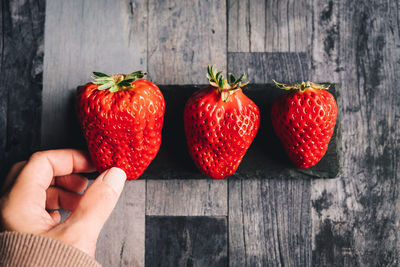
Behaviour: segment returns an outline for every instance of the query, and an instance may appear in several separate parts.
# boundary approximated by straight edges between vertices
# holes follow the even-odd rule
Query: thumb
[[[103,172],[88,188],[83,195],[77,207],[74,211],[68,218],[65,223],[68,225],[73,224],[78,225],[81,231],[91,237],[97,238],[102,228],[115,206],[123,189],[126,179],[126,173],[121,169],[114,167]]]

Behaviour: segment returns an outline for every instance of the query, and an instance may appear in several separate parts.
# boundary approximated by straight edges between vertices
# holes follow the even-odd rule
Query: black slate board
[[[279,140],[275,135],[273,131],[270,116],[271,105],[275,98],[287,92],[278,89],[272,84],[251,84],[244,87],[244,93],[255,102],[260,109],[261,119],[259,131],[236,172],[231,178],[259,179],[276,178],[335,178],[341,173],[341,130],[340,126],[341,116],[341,105],[340,86],[334,83],[329,90],[335,97],[338,107],[338,115],[334,133],[330,142],[327,152],[320,162],[308,170],[299,170],[294,168],[289,161]],[[183,112],[185,103],[192,93],[206,85],[161,85],[159,86],[165,97],[166,107],[165,118],[162,135],[162,144],[158,155],[139,179],[204,179],[209,178],[198,171],[190,157],[187,149],[183,123]]]

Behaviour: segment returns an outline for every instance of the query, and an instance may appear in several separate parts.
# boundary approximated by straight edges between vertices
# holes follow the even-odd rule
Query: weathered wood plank
[[[6,57],[5,53],[6,49],[6,41],[5,34],[7,28],[10,29],[11,27],[6,27],[6,22],[6,17],[9,13],[9,8],[3,3],[0,7],[1,11],[0,15],[1,17],[0,21],[2,37],[0,41],[1,48],[0,50],[1,56],[0,67],[1,73],[0,82],[0,153],[0,162],[2,162],[0,166],[0,170],[1,180],[0,184],[3,184],[3,178],[6,174],[10,166],[5,163],[6,157],[7,133],[7,113],[8,91],[4,84],[7,84],[3,81],[6,76],[4,75],[6,70],[3,62]]]
[[[126,73],[141,69],[146,70],[147,66],[147,3],[142,1],[123,1],[101,0],[80,1],[76,0],[70,1],[55,0],[48,2],[46,11],[45,38],[44,76],[43,89],[42,142],[43,147],[55,147],[76,145],[76,139],[80,134],[72,134],[71,129],[77,130],[73,101],[77,86],[89,82],[92,71],[96,70],[108,73]]]
[[[207,64],[215,63],[220,70],[226,70],[226,7],[224,1],[158,1],[150,0],[149,5],[149,42],[148,53],[149,75],[154,82],[165,84],[183,84],[198,83],[203,84],[207,82],[205,75]],[[227,215],[227,181],[200,180],[202,181],[187,180],[153,181],[147,181],[147,214],[157,215],[165,212],[166,215]]]
[[[311,227],[310,180],[280,179],[254,180],[229,180],[228,190],[229,202],[229,245],[230,265],[235,266],[311,266]],[[306,53],[228,53],[228,72],[238,73],[249,70],[249,79],[254,83],[259,83],[275,79],[290,81],[296,81],[308,79],[308,66]]]
[[[229,180],[229,253],[231,266],[310,266],[311,256],[310,186],[310,180],[282,179],[275,179],[271,180]]]
[[[125,73],[141,69],[147,70],[147,3],[142,1],[114,1],[110,0],[70,1],[55,0],[47,2],[45,33],[45,50],[43,88],[42,143],[43,148],[70,146],[79,146],[82,138],[76,120],[74,110],[74,99],[76,87],[90,80],[91,71],[96,70],[108,73]],[[97,245],[96,258],[105,266],[144,266],[145,198],[145,181],[134,181],[127,183],[118,205],[114,211],[102,232]]]
[[[2,1],[0,19],[1,30],[0,53],[1,57],[0,64],[0,160],[0,177],[4,177],[11,164],[27,158],[38,146],[40,139],[41,101],[42,83],[43,45],[45,1],[15,0],[11,1]]]
[[[301,52],[308,51],[311,16],[309,9],[309,0],[288,0],[258,1],[250,1],[228,0],[228,52]]]
[[[227,217],[188,217],[148,216],[146,219],[146,266],[219,266],[223,267],[228,266],[227,247]]]
[[[252,9],[248,6],[259,5],[265,5],[265,3],[259,3],[262,1],[255,1],[254,0],[252,4],[251,1],[229,0],[228,3],[228,51],[231,52],[247,52],[254,51],[251,48],[251,41],[250,22],[250,18],[249,13]],[[257,26],[258,30],[257,35],[265,37],[265,23],[258,23]],[[265,18],[265,8],[261,8],[258,12],[260,12],[258,18]],[[261,46],[264,48],[264,42],[265,38],[259,38],[256,40],[262,42]],[[256,32],[252,27],[253,33]]]
[[[310,41],[311,59],[311,68],[314,80],[325,79],[328,81],[332,81],[339,82],[339,72],[344,70],[339,67],[340,62],[338,59],[339,51],[339,41],[341,33],[339,28],[340,12],[339,8],[340,6],[340,0],[321,1],[313,0],[311,10],[313,19],[311,22],[313,30],[310,33],[312,37]]]
[[[308,79],[309,58],[306,52],[280,52],[274,53],[266,52],[260,53],[228,52],[228,61],[229,71],[235,74],[246,73],[248,80],[252,83],[272,83],[272,78],[278,81],[291,82],[300,82]]]
[[[145,207],[144,203],[145,195],[145,187],[146,185],[143,179],[138,181],[131,181],[127,182],[116,207],[102,230],[97,243],[96,258],[104,267],[123,266],[130,266],[135,267],[144,266],[145,256]]]
[[[205,216],[209,215],[218,216],[227,216],[227,181],[217,181],[208,179],[206,180],[171,180],[167,181],[161,180],[147,181],[146,197],[147,201],[146,210],[146,215],[187,216]]]
[[[344,173],[340,179],[329,181],[312,181],[313,266],[395,266],[399,265],[400,251],[399,232],[400,214],[398,209],[400,202],[398,177],[400,173],[399,166],[399,142],[400,130],[398,122],[400,115],[400,99],[398,91],[400,68],[400,55],[399,6],[398,1],[341,1],[313,1],[314,22],[314,40],[312,51],[314,65],[312,79],[342,82],[343,92],[343,118],[342,122],[344,150]]]
[[[148,56],[149,76],[153,82],[165,84],[179,84],[202,83],[206,82],[205,75],[206,66],[209,64],[215,64],[221,70],[225,70],[226,66],[226,10],[225,1],[203,1],[199,0],[191,1],[161,1],[149,0]]]

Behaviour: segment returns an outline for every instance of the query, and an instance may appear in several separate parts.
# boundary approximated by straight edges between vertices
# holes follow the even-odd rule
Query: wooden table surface
[[[400,93],[398,86],[400,79],[400,3],[395,0],[313,0],[225,1],[195,0],[189,1],[117,0],[3,0],[1,5],[0,148],[2,178],[12,162],[26,159],[34,150],[74,146],[72,102],[75,88],[89,80],[93,69],[109,73],[124,73],[141,69],[149,72],[148,78],[158,84],[206,83],[205,66],[213,62],[222,70],[237,73],[245,71],[252,83],[267,83],[274,79],[284,81],[300,81],[305,79],[342,83],[342,121],[343,173],[339,178],[331,180],[279,179],[215,180],[141,180],[128,182],[117,206],[102,232],[96,254],[97,260],[105,266],[266,266],[398,266],[400,254],[400,188],[399,173]]]

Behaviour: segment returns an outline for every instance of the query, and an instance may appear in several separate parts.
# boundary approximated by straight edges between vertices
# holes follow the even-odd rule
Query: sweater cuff
[[[86,266],[95,267],[102,266],[87,254],[76,248],[63,243],[62,242],[48,237],[26,233],[12,232],[4,232],[0,234],[0,266],[74,266],[81,267]]]

